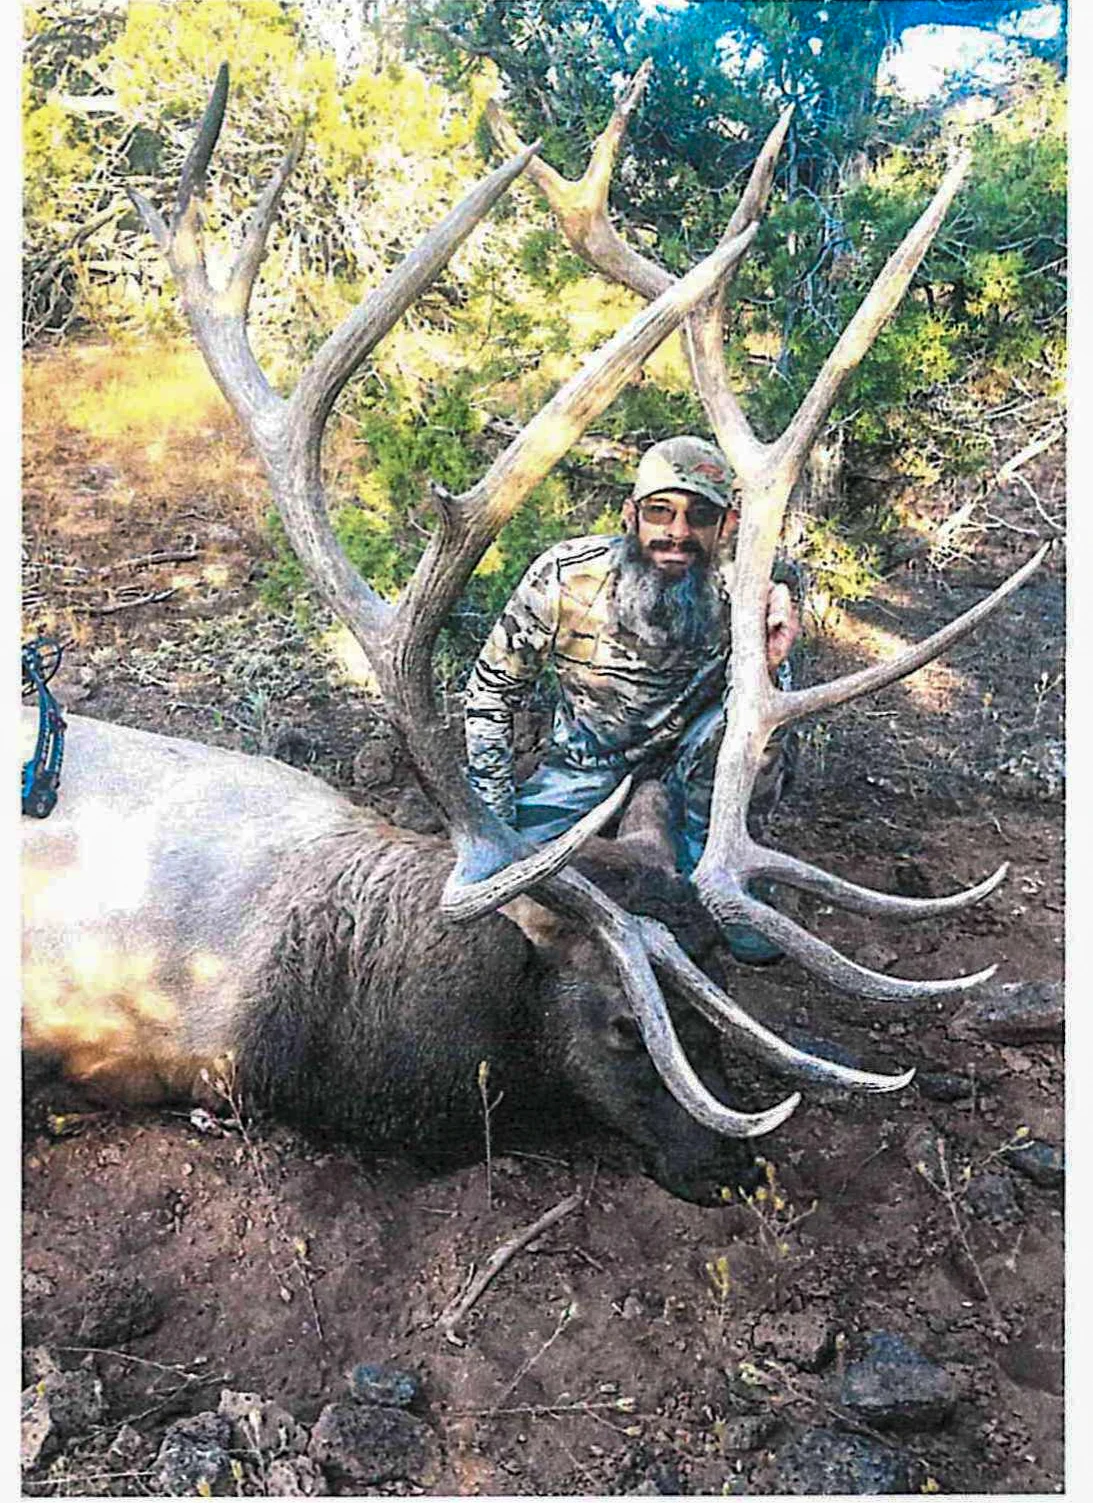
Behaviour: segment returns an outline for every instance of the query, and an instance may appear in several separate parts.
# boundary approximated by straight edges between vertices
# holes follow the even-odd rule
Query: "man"
[[[732,472],[720,450],[695,436],[681,436],[652,445],[640,462],[632,495],[623,506],[624,535],[570,540],[551,548],[530,567],[490,634],[467,683],[465,718],[470,781],[478,793],[502,819],[540,844],[562,833],[611,792],[628,770],[664,779],[678,870],[691,874],[706,840],[715,761],[723,728],[722,695],[730,643],[730,601],[719,558],[740,521],[731,499]],[[517,788],[514,779],[514,713],[548,665],[556,673],[560,697],[547,756],[536,772]],[[797,612],[787,585],[771,583],[767,620],[768,666],[777,683],[788,684],[787,657],[798,630]],[[765,812],[776,802],[784,774],[783,745],[774,742],[756,788],[752,811]],[[762,961],[780,953],[751,931],[730,935],[730,947],[739,959]]]

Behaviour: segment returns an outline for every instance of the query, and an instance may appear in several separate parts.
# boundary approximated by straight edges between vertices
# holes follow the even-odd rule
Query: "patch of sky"
[[[1003,80],[1007,72],[1004,58],[1008,40],[1016,35],[1044,40],[1056,35],[1061,24],[1061,5],[1048,3],[1022,14],[1015,25],[1005,31],[931,24],[909,28],[903,35],[901,45],[882,66],[878,82],[882,88],[887,86],[910,100],[923,100],[940,91],[947,74],[970,74],[986,85]]]

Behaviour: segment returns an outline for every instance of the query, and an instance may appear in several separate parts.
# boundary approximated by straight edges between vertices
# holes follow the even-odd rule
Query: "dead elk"
[[[224,288],[206,277],[199,201],[228,96],[222,67],[168,221],[136,194],[133,199],[172,267],[196,341],[264,464],[290,540],[327,601],[362,644],[422,782],[446,820],[449,842],[418,838],[367,816],[317,780],[272,763],[88,720],[72,720],[61,801],[49,820],[26,822],[26,1044],[99,1092],[141,1101],[186,1092],[229,1053],[252,1100],[369,1140],[451,1141],[477,1120],[477,1065],[486,1058],[510,1106],[530,1110],[565,1089],[642,1149],[651,1172],[673,1192],[702,1199],[746,1173],[746,1141],[775,1129],[797,1106],[797,1092],[763,1111],[739,1112],[722,1101],[711,1069],[713,1025],[741,1052],[793,1077],[877,1092],[898,1089],[912,1077],[854,1070],[793,1049],[722,991],[673,932],[699,904],[706,925],[749,923],[831,983],[892,1003],[964,990],[990,974],[916,982],[866,971],[751,894],[754,877],[790,885],[852,910],[910,919],[946,913],[986,896],[1005,872],[947,898],[922,901],[877,894],[755,842],[745,813],[767,738],[781,725],[889,683],[935,656],[993,610],[1038,564],[1041,553],[985,601],[919,646],[844,680],[782,693],[768,681],[762,643],[763,599],[788,495],[838,390],[904,292],[959,183],[956,168],[891,258],[781,439],[763,445],[750,429],[728,384],[721,352],[723,291],[757,231],[788,116],[772,131],[719,246],[680,281],[624,245],[605,215],[609,170],[647,70],[627,90],[578,185],[564,182],[492,117],[511,157],[472,191],[321,345],[287,398],[272,390],[249,347],[246,309],[281,195],[304,142],[299,134],[257,205]],[[668,334],[679,326],[711,427],[742,482],[742,513],[735,564],[731,693],[708,844],[691,888],[652,916],[623,906],[572,860],[628,799],[629,780],[572,830],[545,848],[531,848],[478,801],[454,759],[432,694],[431,659],[437,632],[487,547],[521,503]],[[650,304],[583,366],[462,497],[437,496],[438,528],[400,600],[388,603],[351,569],[329,526],[321,472],[322,431],[341,388],[492,205],[526,169],[547,194],[572,245],[601,270],[641,292]]]

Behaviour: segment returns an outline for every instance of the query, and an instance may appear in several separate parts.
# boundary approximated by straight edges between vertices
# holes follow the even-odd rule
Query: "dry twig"
[[[496,1249],[480,1272],[473,1277],[463,1293],[443,1311],[436,1324],[453,1344],[462,1345],[462,1341],[455,1333],[455,1328],[474,1305],[499,1271],[520,1251],[570,1212],[582,1204],[584,1197],[578,1191],[559,1202],[530,1225],[516,1234]]]
[[[111,605],[77,605],[72,608],[79,613],[94,616],[104,616],[150,604],[162,602],[177,593],[177,588],[173,587],[162,591],[154,592],[132,599],[123,600]]]

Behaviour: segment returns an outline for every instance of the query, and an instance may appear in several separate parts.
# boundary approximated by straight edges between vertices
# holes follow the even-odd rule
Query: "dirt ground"
[[[261,1393],[310,1425],[357,1362],[392,1363],[421,1379],[419,1414],[436,1432],[439,1463],[425,1490],[445,1495],[770,1492],[773,1458],[807,1425],[863,1427],[839,1409],[837,1375],[868,1332],[897,1333],[954,1376],[958,1401],[946,1425],[895,1437],[930,1492],[1045,1493],[1063,1490],[1063,1194],[1011,1172],[1000,1152],[1022,1130],[1054,1146],[1063,1144],[1063,1055],[1058,1043],[1000,1044],[953,1027],[960,999],[913,1007],[850,1002],[785,962],[761,971],[734,967],[732,994],[767,1023],[836,1044],[871,1069],[916,1066],[926,1081],[878,1099],[814,1092],[765,1145],[774,1194],[707,1210],[675,1200],[639,1174],[624,1144],[587,1128],[544,1142],[495,1144],[491,1204],[483,1165],[442,1173],[343,1144],[315,1143],[277,1123],[164,1110],[131,1115],[93,1112],[55,1081],[25,1089],[24,1348],[45,1342],[70,1365],[91,1354],[108,1401],[103,1438],[127,1420],[154,1442],[173,1418],[215,1407],[223,1386]],[[1063,970],[1062,680],[1064,613],[1061,562],[1054,558],[984,631],[906,684],[808,729],[797,783],[771,830],[773,843],[870,886],[918,894],[952,891],[1009,862],[1008,880],[983,904],[954,918],[897,928],[797,901],[796,912],[826,938],[871,966],[936,977],[998,965],[1000,981],[1057,981]],[[58,691],[70,710],[297,759],[388,812],[406,801],[410,775],[394,754],[365,791],[353,779],[354,755],[370,741],[388,741],[375,705],[288,621],[271,621],[255,600],[263,544],[255,469],[239,458],[236,485],[212,492],[177,467],[166,484],[110,462],[84,432],[54,421],[27,435],[25,627],[54,626],[71,642]],[[950,620],[1030,553],[1032,539],[1002,527],[940,573],[915,562],[894,567],[879,594],[812,637],[808,675],[823,678]],[[502,1270],[466,1320],[458,1347],[437,1330],[436,1317],[498,1244],[576,1190],[584,1203]],[[152,1493],[148,1470],[106,1475],[92,1435],[24,1483],[28,1493]],[[157,1315],[129,1330],[91,1319],[106,1271],[146,1288]],[[974,1215],[972,1185],[1001,1174],[1014,1192],[1005,1216]],[[917,1170],[930,1131],[944,1139],[951,1190]],[[227,417],[212,417],[208,445],[235,443]],[[964,1082],[948,1102],[925,1086],[938,1075]],[[771,1079],[752,1081],[755,1102],[783,1094]],[[755,1419],[745,1445],[738,1418]]]

